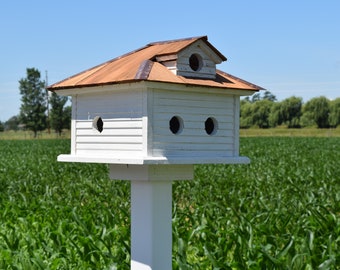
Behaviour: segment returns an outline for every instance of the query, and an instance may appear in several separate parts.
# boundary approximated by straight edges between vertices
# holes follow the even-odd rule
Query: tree
[[[65,124],[64,107],[68,99],[68,98],[64,96],[60,96],[53,92],[50,99],[51,108],[50,115],[50,120],[51,126],[59,135],[60,137],[63,127],[64,129]]]
[[[263,99],[263,100],[258,101],[253,104],[253,124],[256,125],[261,128],[270,128],[269,117],[271,110],[271,108],[274,103],[274,102],[267,100]]]
[[[267,128],[271,126],[270,123],[271,108],[275,105],[276,97],[269,91],[265,91],[262,97],[260,93],[256,93],[250,98],[248,97],[242,100],[240,104],[240,128],[248,128],[254,125],[256,125],[262,128]]]
[[[64,108],[63,115],[64,119],[63,121],[64,125],[63,128],[66,129],[70,130],[71,128],[71,122],[72,108],[71,106],[67,106]]]
[[[281,102],[280,111],[281,117],[283,122],[287,124],[288,128],[293,128],[300,127],[300,118],[302,114],[302,98],[293,96],[291,97],[286,99]]]
[[[277,101],[276,96],[270,92],[271,91],[266,90],[263,95],[263,98],[261,99],[272,101],[274,102]]]
[[[337,99],[330,101],[330,107],[329,122],[330,126],[335,128],[336,127],[340,124],[340,98],[337,98]]]
[[[307,116],[316,124],[318,128],[328,128],[329,126],[330,103],[330,102],[326,97],[322,96],[320,97],[313,98],[306,103],[303,108],[303,113],[305,117]]]
[[[281,109],[281,102],[275,102],[272,106],[270,114],[268,119],[270,127],[275,127],[282,124],[283,122],[282,114]]]
[[[253,94],[251,98],[251,102],[253,103],[258,101],[261,100],[261,96],[259,92],[258,92],[254,94]]]
[[[251,103],[249,97],[246,99],[241,100],[240,105],[240,128],[250,128],[253,124],[253,113],[252,106],[253,108],[253,103]]]
[[[0,132],[3,132],[4,130],[4,125],[0,120]]]
[[[26,68],[26,74],[27,76],[19,81],[19,86],[20,94],[22,95],[21,100],[22,102],[20,110],[20,122],[26,125],[26,128],[34,132],[34,137],[37,137],[37,132],[46,129],[46,117],[45,113],[47,108],[46,105],[46,95],[44,87],[45,83],[40,80],[40,73],[37,69],[33,68]]]
[[[12,117],[8,119],[5,123],[5,130],[12,130],[17,131],[19,128],[19,123],[20,125],[19,118],[18,116],[12,116]]]

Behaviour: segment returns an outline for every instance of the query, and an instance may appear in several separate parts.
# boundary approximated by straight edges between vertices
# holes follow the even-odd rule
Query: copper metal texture
[[[158,59],[163,59],[167,58],[172,59],[181,51],[196,41],[201,40],[220,57],[223,61],[228,60],[214,46],[209,43],[206,36],[200,37],[190,38],[175,40],[150,43],[143,47],[123,55],[84,71],[48,87],[48,89],[52,91],[66,89],[125,83],[140,81],[149,81],[182,84],[196,86],[215,87],[220,88],[257,91],[263,88],[216,69],[216,79],[190,78],[176,75],[159,62]]]

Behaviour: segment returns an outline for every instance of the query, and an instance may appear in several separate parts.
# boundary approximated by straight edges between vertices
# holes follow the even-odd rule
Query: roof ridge
[[[153,61],[147,59],[143,61],[142,62],[139,67],[136,74],[134,79],[137,80],[145,80],[147,79],[149,75],[151,70],[154,63]]]
[[[197,40],[202,39],[206,41],[208,40],[208,38],[205,34],[205,36],[200,36],[185,38],[175,39],[171,40],[159,41],[149,43],[145,46],[151,46],[165,44],[178,42],[192,40]]]

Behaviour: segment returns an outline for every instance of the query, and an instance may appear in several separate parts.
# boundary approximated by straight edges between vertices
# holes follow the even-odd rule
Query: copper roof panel
[[[177,83],[193,85],[198,85],[210,87],[215,87],[239,89],[252,90],[256,91],[263,88],[260,87],[223,72],[217,71],[216,75],[216,79],[206,79],[188,78],[176,75],[169,70],[164,66],[156,61],[156,57],[162,55],[173,55],[177,54],[191,44],[199,40],[203,40],[222,60],[227,60],[220,52],[207,41],[207,36],[191,38],[178,40],[150,43],[144,47],[121,56],[89,69],[48,87],[49,90],[54,90],[75,88],[100,85],[121,83],[141,80],[156,81],[172,83]]]

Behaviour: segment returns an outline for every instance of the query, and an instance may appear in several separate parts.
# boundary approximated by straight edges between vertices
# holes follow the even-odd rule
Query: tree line
[[[46,82],[41,79],[40,71],[34,68],[26,68],[26,77],[19,80],[19,89],[21,96],[21,106],[19,115],[11,117],[9,120],[4,123],[0,123],[0,131],[9,130],[18,130],[19,128],[32,131],[35,138],[38,132],[40,131],[53,129],[57,134],[61,135],[63,129],[70,129],[71,121],[71,106],[66,106],[69,97],[58,96],[55,92],[49,93],[46,89]]]
[[[240,128],[248,128],[252,127],[267,128],[284,125],[290,128],[297,128],[313,126],[320,128],[336,128],[340,123],[340,98],[330,100],[323,96],[312,98],[304,104],[301,97],[293,96],[278,102],[275,96],[269,90],[262,93],[255,93],[253,96],[242,99],[240,103]],[[63,129],[70,129],[71,121],[71,106],[66,106],[68,99],[67,97],[59,96],[55,93],[49,94],[45,87],[46,82],[42,80],[39,70],[32,68],[26,68],[26,77],[19,80],[19,88],[21,96],[21,101],[20,114],[12,117],[4,123],[0,123],[0,131],[9,130],[17,130],[20,128],[33,131],[35,137],[37,136],[37,132],[52,128],[56,133],[61,134]]]
[[[338,98],[331,100],[323,96],[312,98],[304,104],[301,97],[293,96],[278,102],[275,96],[269,91],[265,91],[263,94],[257,93],[250,97],[241,100],[240,109],[240,127],[243,128],[257,127],[262,128],[268,128],[283,125],[287,126],[289,128],[297,128],[315,126],[319,128],[336,128],[340,123],[340,98]]]

